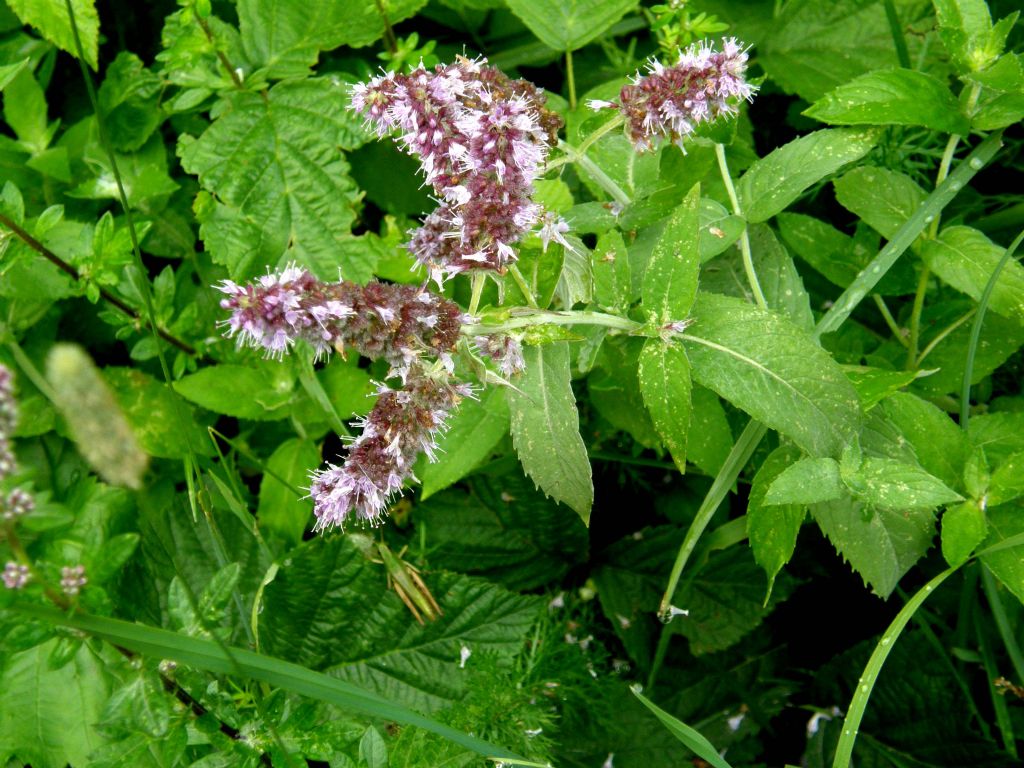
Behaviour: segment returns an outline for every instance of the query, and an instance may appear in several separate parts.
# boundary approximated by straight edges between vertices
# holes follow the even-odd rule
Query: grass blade
[[[699,732],[658,707],[641,694],[638,689],[633,687],[632,691],[642,704],[650,710],[674,736],[696,755],[714,768],[731,768],[730,764],[722,757],[708,739]]]

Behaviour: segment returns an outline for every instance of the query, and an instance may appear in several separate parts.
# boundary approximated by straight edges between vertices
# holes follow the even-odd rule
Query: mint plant
[[[341,3],[189,0],[136,8],[120,1],[0,2],[0,563],[0,764],[39,766],[398,765],[679,766],[1016,765],[1022,745],[1022,411],[1021,122],[1024,106],[1019,15],[1011,3],[976,0],[638,3],[634,0],[371,0]]]

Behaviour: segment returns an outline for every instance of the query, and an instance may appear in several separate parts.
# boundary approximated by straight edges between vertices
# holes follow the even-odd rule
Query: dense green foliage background
[[[34,562],[38,577],[23,590],[0,590],[0,765],[130,766],[330,765],[374,768],[485,764],[484,755],[562,766],[782,766],[1016,766],[1024,732],[1024,480],[1024,269],[1006,249],[1024,227],[1024,66],[1017,3],[974,0],[705,0],[661,6],[634,0],[261,0],[164,2],[9,0],[0,3],[0,360],[16,373],[20,418],[14,437],[20,472],[4,483],[32,490],[38,509],[1,529],[0,560]],[[424,462],[383,528],[312,536],[308,472],[342,454],[348,421],[369,409],[382,368],[352,355],[314,363],[307,349],[276,361],[221,337],[218,280],[246,281],[295,260],[322,279],[426,281],[402,245],[415,220],[433,207],[413,162],[348,109],[349,87],[379,71],[476,56],[541,86],[566,123],[558,164],[537,186],[537,199],[570,222],[573,251],[525,239],[518,254],[531,297],[507,277],[486,283],[481,322],[499,325],[535,296],[543,308],[616,317],[626,324],[529,321],[522,377],[461,404],[436,465]],[[618,129],[587,142],[611,120],[583,102],[614,97],[650,54],[673,60],[678,46],[726,34],[752,46],[750,72],[761,91],[738,119],[700,131],[689,144],[639,155]],[[55,342],[75,341],[89,351],[151,464],[139,491],[104,482],[42,374]],[[70,604],[43,592],[65,565],[84,563],[90,582]],[[455,279],[444,293],[468,308],[470,281]],[[758,306],[747,269],[755,269],[766,306]],[[681,339],[661,330],[688,318]],[[679,720],[714,744],[709,754]],[[664,710],[660,720],[629,687]]]

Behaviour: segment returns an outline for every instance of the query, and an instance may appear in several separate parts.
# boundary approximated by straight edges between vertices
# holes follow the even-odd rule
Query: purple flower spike
[[[523,80],[512,80],[482,60],[459,59],[455,64],[436,67],[431,73],[421,67],[408,75],[389,73],[353,89],[351,103],[381,135],[397,129],[406,151],[419,159],[425,176],[442,203],[411,236],[409,251],[426,267],[439,286],[449,277],[469,270],[486,269],[501,272],[517,259],[513,246],[538,222],[542,210],[532,199],[534,180],[539,177],[562,120],[544,107],[545,98],[540,90]]]
[[[392,499],[399,494],[406,480],[413,478],[412,467],[421,452],[433,461],[438,437],[446,428],[446,419],[464,396],[472,396],[472,390],[465,384],[451,383],[446,373],[436,376],[422,370],[416,370],[408,376],[403,389],[393,390],[383,385],[379,389],[380,395],[373,409],[359,424],[363,431],[353,442],[343,466],[328,465],[328,469],[314,474],[310,492],[314,500],[315,530],[324,531],[353,521],[375,526],[381,523]]]
[[[682,147],[683,140],[701,123],[714,121],[721,117],[736,114],[739,100],[751,100],[757,88],[744,80],[748,57],[746,51],[733,37],[724,40],[722,52],[717,52],[707,41],[692,45],[683,51],[675,65],[665,66],[653,59],[648,66],[650,74],[642,77],[638,72],[632,84],[622,88],[618,103],[591,101],[590,106],[595,109],[616,108],[623,112],[630,138],[638,151],[654,149],[664,138]]]

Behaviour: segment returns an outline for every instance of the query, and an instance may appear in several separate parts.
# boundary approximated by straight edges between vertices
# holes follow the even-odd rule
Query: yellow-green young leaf
[[[1024,453],[1017,453],[1012,455],[999,465],[993,473],[989,484],[988,499],[989,506],[994,506],[1006,503],[1024,495]]]
[[[793,202],[807,189],[847,164],[863,157],[875,144],[880,134],[876,129],[841,128],[821,130],[799,138],[779,148],[753,164],[742,176],[736,188],[744,215],[751,222],[765,221],[783,210]]]
[[[792,557],[800,528],[806,515],[806,504],[765,504],[765,497],[768,490],[783,471],[800,459],[800,452],[792,446],[780,446],[766,458],[754,477],[748,498],[747,517],[748,538],[755,561],[766,573],[768,580],[766,599],[770,596],[777,574]]]
[[[833,358],[812,340],[810,334],[773,312],[760,309],[741,299],[701,292],[694,305],[692,315],[694,322],[683,339],[695,381],[710,389],[763,423],[785,435],[812,456],[835,456],[859,431],[862,419],[857,393]]]
[[[455,414],[449,419],[447,431],[438,442],[437,461],[432,463],[423,458],[416,473],[422,482],[421,501],[467,476],[484,459],[489,455],[496,445],[508,432],[510,419],[505,388],[493,387],[482,394],[480,400],[464,399]]]
[[[958,101],[947,85],[932,75],[908,69],[896,69],[868,73],[840,86],[817,101],[802,114],[833,125],[916,125],[947,133],[966,134],[969,128],[968,120],[961,114]]]
[[[912,383],[919,375],[918,371],[895,371],[867,366],[851,365],[844,365],[843,369],[857,391],[866,412],[890,395],[897,392]]]
[[[682,347],[664,342],[659,339],[647,339],[639,359],[639,380],[642,397],[656,430],[680,472],[685,473],[687,439],[691,418],[691,383],[689,362]]]
[[[860,167],[852,170],[834,182],[837,199],[845,208],[858,216],[885,238],[891,238],[915,211],[926,197],[925,191],[907,175],[879,167]]]
[[[321,459],[319,449],[310,441],[299,438],[292,438],[280,444],[267,460],[265,472],[261,481],[257,514],[261,529],[272,530],[280,535],[293,546],[301,542],[303,533],[312,515],[312,499],[306,498],[310,472],[319,466]]]
[[[361,145],[364,136],[358,116],[348,110],[346,83],[326,77],[278,83],[265,94],[241,92],[231,94],[216,120],[196,139],[183,135],[177,149],[186,172],[198,175],[201,186],[210,194],[197,197],[196,207],[203,239],[215,262],[226,265],[233,280],[242,280],[291,260],[300,262],[325,279],[337,279],[339,268],[344,278],[364,281],[371,276],[374,258],[370,246],[350,236],[359,194],[341,150]]]
[[[8,5],[23,23],[34,27],[48,40],[59,48],[77,58],[77,49],[75,45],[71,22],[65,0],[8,0]],[[71,5],[86,61],[93,69],[97,69],[99,22],[94,0],[71,0]]]
[[[967,501],[946,510],[941,519],[941,544],[943,556],[952,568],[961,565],[985,538],[987,533],[987,523],[984,510],[974,501]]]
[[[31,60],[27,57],[23,59],[7,65],[0,66],[0,92],[2,92],[5,88],[20,72]]]
[[[695,185],[672,214],[653,249],[643,276],[642,291],[643,307],[651,313],[656,323],[664,324],[685,319],[689,313],[696,295],[700,261],[698,242],[699,226],[698,202],[699,198],[699,185]]]
[[[546,494],[572,508],[588,525],[593,499],[592,474],[586,447],[579,432],[579,418],[571,385],[570,356],[567,342],[556,342],[548,345],[526,347],[523,354],[526,368],[516,383],[517,389],[510,392],[511,430],[514,446],[525,471]]]
[[[852,475],[843,478],[850,490],[861,500],[880,508],[897,510],[918,509],[933,509],[944,504],[960,501],[964,498],[945,485],[940,480],[919,467],[892,459],[868,457]]]
[[[767,505],[805,505],[838,499],[847,494],[842,484],[838,462],[830,458],[805,458],[791,464],[778,473],[765,492],[763,503]]]
[[[954,226],[944,229],[937,239],[926,242],[922,255],[928,265],[943,281],[979,301],[989,279],[1002,257],[1005,249],[989,240],[987,236],[977,229],[964,226]],[[1004,265],[990,297],[988,306],[990,310],[1005,317],[1024,323],[1024,266],[1012,259]]]
[[[961,72],[984,70],[1002,50],[1006,36],[1013,23],[1007,24],[1005,18],[993,28],[988,3],[983,0],[933,0],[941,38]]]
[[[578,49],[597,38],[637,5],[637,0],[507,0],[509,8],[544,44],[557,51],[570,51]]]

